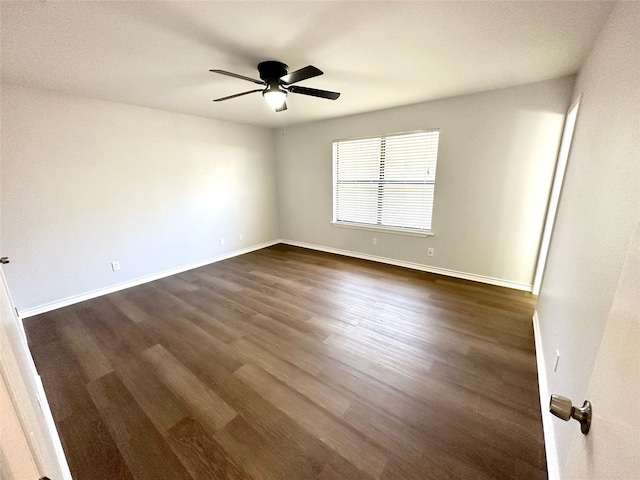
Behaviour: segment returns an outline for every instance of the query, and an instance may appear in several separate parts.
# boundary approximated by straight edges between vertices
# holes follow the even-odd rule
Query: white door
[[[0,283],[2,330],[2,338],[0,356],[0,478],[8,480],[29,479],[35,479],[39,478],[38,470],[24,431],[20,422],[13,400],[10,395],[6,383],[5,378],[9,376],[7,371],[9,367],[8,350],[5,340],[5,321],[12,317],[9,299],[7,295],[3,279]]]
[[[580,434],[579,427],[575,429],[562,477],[563,480],[604,479],[622,479],[627,480],[640,479],[640,374],[640,278],[640,223],[633,241],[628,251],[609,314],[585,397],[593,403],[593,418],[591,430],[587,436]]]
[[[6,282],[3,269],[13,267],[10,263],[5,265],[0,264],[0,447],[0,478],[10,480],[36,480],[44,476],[57,480],[71,480],[71,476],[44,392],[29,351],[21,321],[13,304]]]

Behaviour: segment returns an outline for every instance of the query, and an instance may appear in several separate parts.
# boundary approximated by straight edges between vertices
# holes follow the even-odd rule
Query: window
[[[338,225],[360,226],[427,233],[431,228],[439,134],[439,129],[377,137],[335,141],[333,145],[334,179],[334,223]]]

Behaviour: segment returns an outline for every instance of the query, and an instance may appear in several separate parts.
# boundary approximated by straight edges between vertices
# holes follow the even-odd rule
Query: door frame
[[[573,136],[577,122],[579,108],[582,98],[582,94],[580,94],[567,111],[564,125],[550,193],[548,203],[543,232],[541,239],[532,288],[532,294],[538,295],[540,291],[543,279],[550,245],[565,175],[572,144]]]

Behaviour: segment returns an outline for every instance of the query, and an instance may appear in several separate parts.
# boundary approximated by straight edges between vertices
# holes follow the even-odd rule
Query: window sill
[[[429,237],[436,235],[431,231],[414,231],[403,229],[389,227],[369,226],[362,225],[358,224],[352,224],[341,222],[329,222],[334,226],[344,228],[357,229],[362,230],[382,232],[387,233],[404,235],[408,236],[423,237]]]

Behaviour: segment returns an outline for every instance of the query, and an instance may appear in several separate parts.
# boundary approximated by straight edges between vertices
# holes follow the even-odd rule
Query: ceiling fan
[[[299,86],[292,84],[324,74],[320,69],[310,65],[288,74],[288,65],[278,61],[264,61],[257,66],[261,80],[218,69],[209,70],[212,72],[252,82],[267,87],[248,91],[212,100],[218,102],[257,92],[261,92],[266,101],[278,112],[287,110],[286,100],[288,93],[294,93],[335,100],[339,97],[340,93]]]

